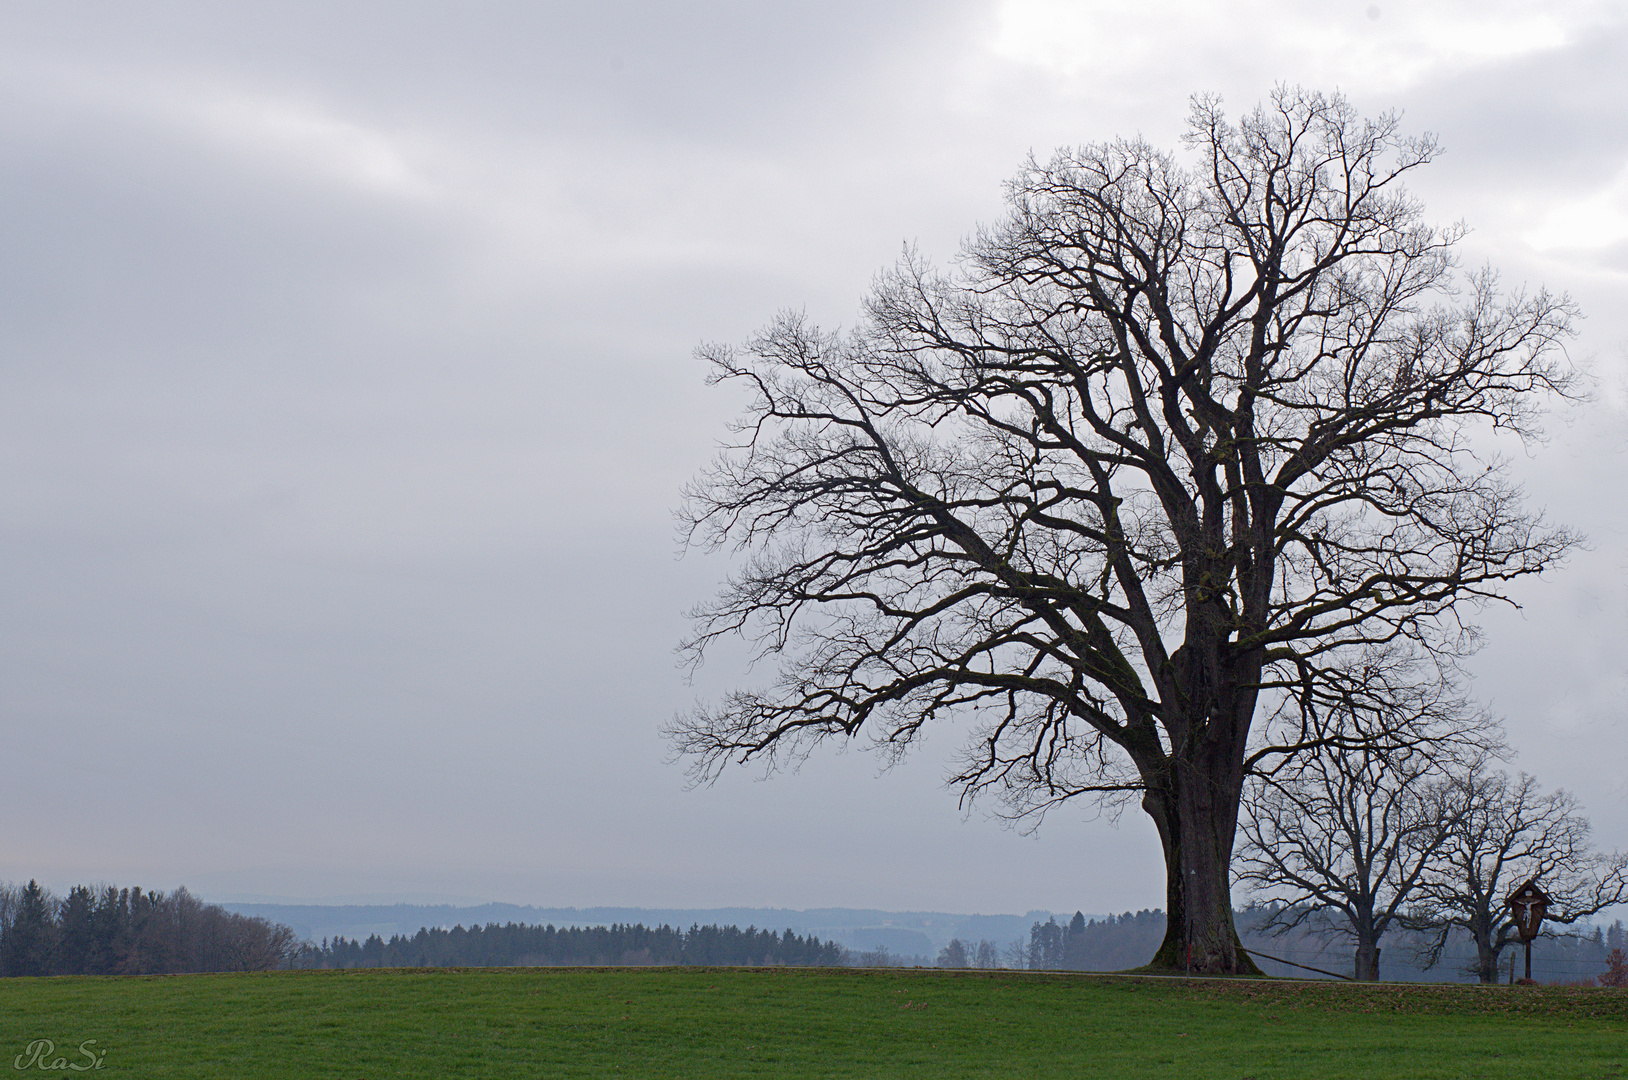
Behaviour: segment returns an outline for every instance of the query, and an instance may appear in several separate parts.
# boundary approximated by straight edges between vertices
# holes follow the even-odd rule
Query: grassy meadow
[[[1428,1077],[1621,1077],[1628,1073],[1628,991],[1426,985],[1357,985],[1268,980],[1227,981],[890,969],[545,968],[538,969],[302,971],[228,975],[0,979],[0,1053],[23,1075],[43,1068],[60,1076],[96,1061],[100,1077],[326,1077],[367,1080],[425,1077],[1203,1077],[1207,1078]]]

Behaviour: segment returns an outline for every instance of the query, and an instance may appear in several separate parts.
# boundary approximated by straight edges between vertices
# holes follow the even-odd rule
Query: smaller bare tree
[[[1463,775],[1503,747],[1500,728],[1488,715],[1457,694],[1455,682],[1435,667],[1391,649],[1373,651],[1347,671],[1346,683],[1363,688],[1329,710],[1302,700],[1292,716],[1281,715],[1253,760],[1257,770],[1243,803],[1235,878],[1261,900],[1280,905],[1264,928],[1281,933],[1300,927],[1352,943],[1356,980],[1378,981],[1381,937],[1400,923],[1456,822],[1441,793],[1455,770]]]
[[[1588,821],[1579,813],[1575,797],[1561,789],[1545,795],[1536,779],[1522,772],[1517,778],[1482,766],[1440,788],[1443,811],[1453,822],[1435,860],[1436,868],[1417,891],[1422,903],[1407,917],[1412,927],[1432,933],[1424,956],[1427,966],[1439,962],[1453,928],[1465,930],[1475,943],[1477,955],[1469,970],[1483,983],[1496,983],[1502,949],[1520,939],[1517,927],[1505,904],[1506,896],[1527,879],[1534,879],[1550,898],[1546,921],[1566,925],[1628,899],[1628,853],[1600,854],[1590,846]]]

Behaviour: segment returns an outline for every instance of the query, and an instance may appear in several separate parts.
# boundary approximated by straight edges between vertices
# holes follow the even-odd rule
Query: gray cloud
[[[1595,187],[1607,183],[1628,158],[1628,74],[1619,60],[1628,46],[1628,23],[1595,28],[1566,45],[1486,66],[1449,79],[1428,81],[1407,94],[1406,111],[1410,123],[1444,133],[1447,150],[1438,169],[1452,184],[1494,187]]]

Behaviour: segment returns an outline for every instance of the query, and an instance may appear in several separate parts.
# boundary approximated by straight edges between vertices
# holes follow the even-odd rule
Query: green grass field
[[[103,1077],[331,1077],[356,1080],[422,1077],[1203,1077],[1208,1078],[1621,1077],[1628,1062],[1628,991],[1457,986],[1354,985],[1261,980],[1231,982],[1106,976],[885,970],[643,968],[613,969],[385,970],[110,978],[0,979],[0,1052],[25,1074],[56,1063],[88,1065],[78,1047],[88,1039]],[[29,1058],[28,1043],[52,1040],[54,1054]]]

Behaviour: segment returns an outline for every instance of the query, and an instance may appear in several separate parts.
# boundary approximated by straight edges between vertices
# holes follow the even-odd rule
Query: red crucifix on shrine
[[[1531,943],[1538,935],[1551,898],[1536,885],[1535,879],[1529,879],[1509,896],[1506,902],[1525,947],[1525,980],[1531,982]]]

